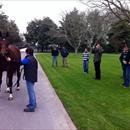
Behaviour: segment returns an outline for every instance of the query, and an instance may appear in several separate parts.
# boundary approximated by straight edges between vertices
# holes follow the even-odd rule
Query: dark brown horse
[[[12,100],[13,98],[12,92],[13,80],[13,74],[16,73],[17,73],[17,90],[19,90],[19,86],[20,74],[20,65],[21,55],[20,51],[16,46],[12,45],[9,44],[7,40],[5,40],[1,39],[0,42],[0,86],[1,88],[2,80],[2,75],[3,71],[7,71],[6,84],[7,82],[7,90],[5,91],[9,92],[9,98],[7,99]]]

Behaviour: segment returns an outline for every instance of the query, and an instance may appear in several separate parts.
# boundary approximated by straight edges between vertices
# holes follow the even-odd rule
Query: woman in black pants
[[[92,61],[94,61],[95,73],[95,78],[96,80],[100,80],[101,78],[101,71],[100,67],[102,54],[103,50],[100,44],[98,42],[95,47],[93,49],[94,56],[94,60]]]

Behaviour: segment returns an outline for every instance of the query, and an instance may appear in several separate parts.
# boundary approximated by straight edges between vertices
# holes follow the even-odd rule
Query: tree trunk
[[[78,48],[75,48],[75,54],[79,53],[78,52]]]
[[[43,44],[41,47],[41,52],[43,52],[44,48]]]

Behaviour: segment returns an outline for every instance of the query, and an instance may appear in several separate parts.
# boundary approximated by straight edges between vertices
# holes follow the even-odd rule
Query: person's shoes
[[[128,88],[129,87],[123,86],[124,88]]]
[[[25,107],[24,112],[35,112],[35,110],[34,109],[26,108]]]
[[[25,106],[28,108],[31,106],[29,104]],[[36,104],[35,109],[37,106]]]
[[[31,106],[29,105],[29,104],[25,106],[27,107]]]
[[[122,83],[123,87],[125,84],[126,83]]]
[[[129,87],[125,85],[122,87],[127,88]]]
[[[93,78],[96,80],[102,80],[99,78]]]

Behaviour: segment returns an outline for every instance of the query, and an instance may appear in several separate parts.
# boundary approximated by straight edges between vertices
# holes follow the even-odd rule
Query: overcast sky
[[[62,15],[64,11],[71,11],[75,6],[78,10],[83,11],[87,10],[86,9],[86,6],[79,2],[79,0],[0,0],[0,3],[3,5],[2,10],[2,12],[3,10],[8,17],[9,15],[9,19],[14,20],[18,27],[21,33],[25,33],[26,31],[26,29],[27,23],[34,19],[34,18],[41,19],[44,17],[48,16],[49,17],[58,25],[59,25],[59,22],[57,22],[61,19],[61,15]]]

